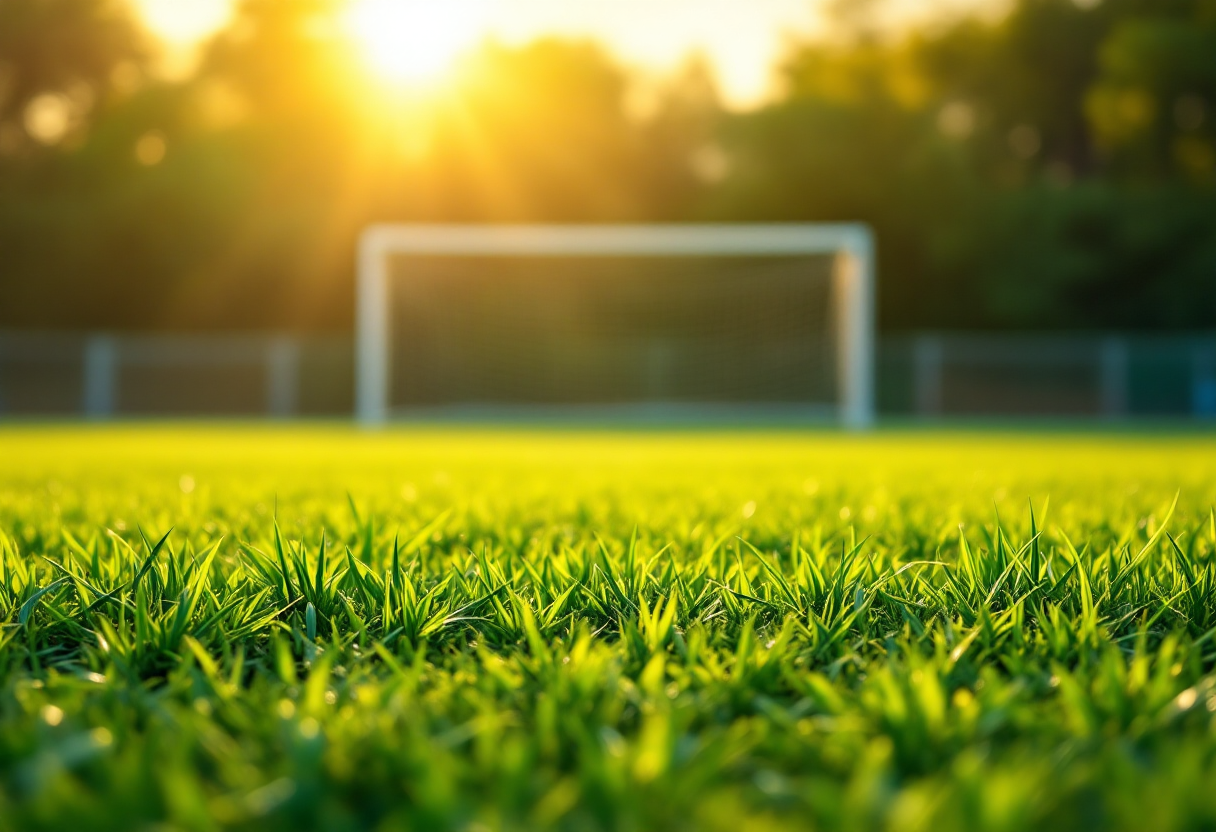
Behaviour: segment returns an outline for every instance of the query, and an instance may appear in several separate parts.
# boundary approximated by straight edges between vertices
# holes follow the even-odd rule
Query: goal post
[[[672,264],[683,262],[687,296],[698,293],[696,274],[720,262],[733,264],[731,275],[715,277],[716,285],[731,280],[745,290],[753,272],[765,264],[781,264],[785,281],[795,287],[805,258],[825,259],[825,320],[787,323],[790,332],[825,333],[829,342],[822,361],[830,364],[832,394],[825,411],[851,430],[868,428],[874,421],[875,301],[875,250],[872,232],[865,224],[805,224],[589,225],[377,225],[367,228],[359,241],[356,289],[356,418],[365,425],[380,425],[402,410],[393,400],[394,379],[415,356],[395,347],[395,340],[409,333],[394,321],[396,284],[409,284],[425,272],[432,283],[447,273],[435,264],[461,263],[465,273],[477,272],[477,280],[454,294],[448,305],[476,304],[478,289],[525,274],[519,290],[523,293],[533,270],[545,272],[544,263],[560,263],[565,270],[548,291],[535,294],[538,299],[573,291],[591,270],[583,266],[614,262],[628,264],[620,274],[600,273],[598,297],[606,297],[604,285],[635,282],[632,301],[639,310],[651,307],[643,292],[662,283]],[[531,319],[519,327],[516,340],[535,336],[543,324]],[[564,344],[553,337],[535,349],[562,352]],[[497,303],[514,295],[498,284]],[[773,310],[793,308],[775,297]],[[471,334],[479,331],[476,322],[464,322]],[[646,275],[640,264],[660,264]],[[429,321],[426,311],[419,311],[414,321]],[[718,304],[729,307],[733,295]],[[483,354],[493,355],[493,344]],[[493,309],[493,300],[481,305]]]

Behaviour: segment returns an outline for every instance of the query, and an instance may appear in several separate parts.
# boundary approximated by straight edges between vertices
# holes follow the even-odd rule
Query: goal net
[[[591,416],[602,419],[655,418],[728,420],[771,416],[840,421],[857,428],[873,418],[873,253],[869,230],[857,225],[551,226],[412,226],[373,226],[361,240],[357,306],[357,404],[360,420],[374,424],[396,416]]]

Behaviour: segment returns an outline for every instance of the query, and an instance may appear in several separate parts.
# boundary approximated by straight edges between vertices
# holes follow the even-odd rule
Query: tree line
[[[892,34],[873,25],[882,2],[836,2],[838,24],[829,35],[791,46],[777,69],[777,92],[766,105],[742,113],[723,108],[709,67],[695,59],[666,81],[643,83],[593,41],[546,40],[510,47],[488,42],[462,61],[441,95],[408,95],[368,74],[356,48],[332,23],[342,7],[334,0],[244,0],[184,78],[159,73],[156,45],[116,0],[0,0],[0,326],[53,328],[345,330],[352,325],[354,244],[360,228],[373,221],[868,221],[879,233],[881,326],[888,331],[928,328],[1197,329],[1216,325],[1216,5],[1212,0],[1016,0],[1000,18],[968,17]]]

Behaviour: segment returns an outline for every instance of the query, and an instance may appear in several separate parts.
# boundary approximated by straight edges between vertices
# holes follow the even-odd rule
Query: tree
[[[5,0],[0,3],[0,158],[29,150],[31,144],[56,144],[85,129],[93,117],[114,95],[128,92],[139,82],[151,53],[143,35],[131,18],[128,6],[115,0]]]

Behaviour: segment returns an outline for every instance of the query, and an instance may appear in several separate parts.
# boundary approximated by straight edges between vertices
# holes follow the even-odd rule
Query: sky
[[[740,107],[761,102],[769,90],[772,69],[790,38],[823,32],[822,0],[353,0],[364,7],[363,26],[371,47],[416,46],[432,53],[427,64],[436,64],[488,37],[510,44],[526,42],[542,35],[595,37],[626,63],[658,74],[672,71],[694,53],[704,55],[714,67],[726,101]],[[181,55],[201,39],[225,25],[234,0],[133,0],[149,27]],[[989,7],[1000,0],[889,0],[891,24],[945,12]],[[417,31],[419,20],[439,14],[434,24],[443,33],[411,45],[409,31]]]

